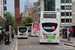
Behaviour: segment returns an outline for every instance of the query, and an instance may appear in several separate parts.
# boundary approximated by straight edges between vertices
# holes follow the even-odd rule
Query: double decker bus
[[[39,36],[39,23],[28,23],[30,24],[26,23],[28,24],[24,25],[28,27],[28,34],[31,36]]]
[[[60,22],[60,16],[59,12],[53,11],[43,11],[42,13],[41,11],[40,24],[40,43],[59,43],[60,42],[59,38],[59,34]]]
[[[39,23],[32,23],[32,27],[31,36],[39,36]]]

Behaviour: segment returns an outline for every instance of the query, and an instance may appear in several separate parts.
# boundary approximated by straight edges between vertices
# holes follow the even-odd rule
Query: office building
[[[40,12],[43,11],[56,11],[57,10],[56,5],[56,0],[38,0],[37,6],[37,10],[38,22],[40,19]]]
[[[60,0],[60,16],[61,22],[61,26],[69,26],[70,25],[71,27],[72,23],[72,0]]]
[[[72,24],[75,25],[75,0],[72,0]]]
[[[75,0],[72,0],[72,24],[74,29],[74,33],[73,31],[74,34],[73,35],[75,38]]]

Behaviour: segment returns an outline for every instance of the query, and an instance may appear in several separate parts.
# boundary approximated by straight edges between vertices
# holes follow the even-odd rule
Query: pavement
[[[5,45],[5,42],[2,42],[0,45],[0,50],[13,50],[14,46],[16,42],[16,41],[15,37],[12,42],[11,41],[10,45]]]
[[[67,42],[63,44],[65,45],[75,47],[75,36],[74,38],[72,37],[71,36],[71,41],[69,41],[66,39],[64,39],[60,38],[60,41]]]

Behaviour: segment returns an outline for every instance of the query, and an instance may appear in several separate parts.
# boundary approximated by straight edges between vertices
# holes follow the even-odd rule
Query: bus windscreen
[[[23,27],[20,27],[19,30],[22,34],[23,33],[27,31],[27,28]]]

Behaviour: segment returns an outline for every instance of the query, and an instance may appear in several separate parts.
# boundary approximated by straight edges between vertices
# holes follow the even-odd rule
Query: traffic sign
[[[69,29],[71,29],[71,26],[66,27]]]

